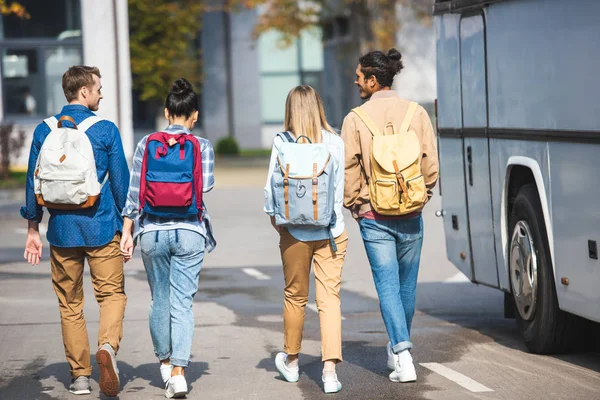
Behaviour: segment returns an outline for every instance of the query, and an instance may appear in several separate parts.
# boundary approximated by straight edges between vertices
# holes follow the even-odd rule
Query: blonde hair
[[[323,129],[333,133],[333,130],[326,120],[325,114],[321,98],[318,94],[311,86],[305,85],[301,85],[292,89],[287,96],[285,118],[285,129],[291,132],[298,138],[301,136],[306,136],[314,143],[318,143],[322,142],[321,130]]]

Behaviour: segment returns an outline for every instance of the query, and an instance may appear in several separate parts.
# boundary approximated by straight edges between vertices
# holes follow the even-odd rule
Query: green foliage
[[[199,53],[195,43],[199,35],[203,10],[203,2],[196,0],[128,0],[129,12],[131,66],[133,77],[133,87],[140,92],[140,99],[144,101],[149,100],[163,101],[170,88],[173,81],[182,77],[187,78],[197,89],[201,80]]]
[[[223,137],[217,141],[215,150],[217,155],[238,155],[240,152],[239,146],[235,138],[231,137]]]
[[[2,177],[0,180],[0,189],[9,189],[24,188],[26,184],[27,174],[25,171],[10,171],[7,177]]]
[[[342,15],[347,16],[360,34],[362,53],[368,48],[380,48],[387,49],[395,46],[397,33],[401,25],[396,14],[396,7],[400,5],[409,7],[415,11],[416,17],[425,23],[429,23],[433,0],[342,0],[338,1],[324,0],[307,0],[303,1],[289,0],[229,0],[234,5],[249,8],[261,7],[262,11],[254,31],[256,37],[270,30],[275,30],[280,33],[283,45],[291,45],[304,29],[317,25],[325,29],[328,25],[332,25],[334,15]]]

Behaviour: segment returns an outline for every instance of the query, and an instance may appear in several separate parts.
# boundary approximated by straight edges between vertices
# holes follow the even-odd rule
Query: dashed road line
[[[442,365],[438,363],[421,363],[420,365],[452,381],[456,383],[466,389],[472,392],[478,393],[483,392],[493,392],[494,390],[489,388],[470,378],[462,374]]]
[[[242,271],[246,274],[258,280],[269,280],[272,278],[271,277],[261,272],[254,268],[243,268]]]

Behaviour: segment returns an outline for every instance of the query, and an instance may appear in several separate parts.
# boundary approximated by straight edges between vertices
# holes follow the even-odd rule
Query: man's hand
[[[272,225],[275,230],[280,234],[281,234],[281,230],[282,228],[280,226],[276,225],[276,221],[274,216],[271,216],[270,219]]]
[[[133,240],[131,233],[125,231],[122,235],[120,244],[120,248],[122,256],[123,256],[124,262],[128,262],[132,257],[134,249],[134,245]]]
[[[41,239],[39,231],[39,224],[31,221],[29,221],[28,225],[28,230],[26,242],[25,246],[24,257],[30,265],[38,265],[40,261],[42,254],[42,249],[43,245]]]

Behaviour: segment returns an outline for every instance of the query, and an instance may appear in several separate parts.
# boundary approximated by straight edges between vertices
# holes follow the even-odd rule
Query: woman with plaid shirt
[[[189,392],[183,371],[189,364],[194,329],[193,298],[198,289],[198,280],[205,251],[211,252],[216,244],[212,232],[209,216],[203,204],[201,219],[197,215],[181,219],[167,219],[140,212],[140,181],[143,159],[149,135],[140,141],[135,152],[127,201],[123,211],[124,223],[121,250],[126,261],[131,258],[135,242],[139,239],[144,266],[146,270],[152,296],[149,321],[154,351],[160,362],[160,370],[166,389],[166,398],[183,396]],[[166,100],[165,116],[170,123],[165,132],[171,134],[190,134],[198,118],[198,98],[190,83],[183,78],[175,81]],[[207,139],[196,137],[200,144],[202,163],[202,192],[209,192],[214,186],[214,153],[211,143]]]

